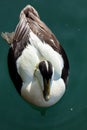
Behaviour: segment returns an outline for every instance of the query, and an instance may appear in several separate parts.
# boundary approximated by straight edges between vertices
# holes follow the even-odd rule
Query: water
[[[87,64],[87,49],[86,51],[87,45],[87,1],[85,0],[62,0],[60,1],[56,0],[50,1],[52,0],[21,0],[16,0],[14,1],[10,0],[4,1],[6,0],[0,0],[0,32],[10,31],[14,30],[16,25],[18,22],[18,17],[21,10],[24,7],[29,3],[35,7],[38,11],[40,15],[42,20],[49,26],[59,40],[61,44],[64,48],[68,56],[70,64],[70,74],[69,81],[66,92],[62,99],[55,105],[47,109],[35,108],[37,107],[32,106],[26,102],[18,95],[10,78],[8,73],[7,62],[7,56],[9,47],[4,40],[0,37],[0,130],[37,130],[45,130],[43,129],[48,130],[48,129],[53,130],[86,130],[87,128],[87,100],[86,102],[87,96],[87,74],[86,70]]]

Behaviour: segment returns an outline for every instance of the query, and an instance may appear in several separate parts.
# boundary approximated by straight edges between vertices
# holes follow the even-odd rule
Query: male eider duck
[[[20,15],[20,19],[18,24],[15,30],[15,32],[9,33],[2,33],[3,38],[10,44],[10,47],[8,55],[8,65],[10,76],[18,92],[24,99],[28,101],[28,102],[41,107],[48,107],[58,102],[63,95],[66,89],[67,77],[68,79],[69,63],[66,54],[64,50],[61,46],[56,38],[49,28],[41,21],[39,16],[37,12],[32,6],[28,5],[21,11]]]

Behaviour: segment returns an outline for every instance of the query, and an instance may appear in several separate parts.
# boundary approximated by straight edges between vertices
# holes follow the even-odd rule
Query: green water
[[[86,70],[87,66],[87,0],[12,0],[0,0],[0,32],[10,31],[14,30],[16,25],[18,22],[18,17],[21,10],[25,6],[30,3],[32,5],[37,9],[40,15],[42,20],[49,26],[59,40],[61,44],[64,48],[68,56],[70,64],[70,76],[69,81],[66,92],[62,99],[55,105],[54,106],[49,108],[50,109],[45,109],[37,108],[33,107],[22,99],[17,93],[11,80],[8,73],[7,62],[7,56],[9,47],[4,40],[0,37],[0,130],[49,130],[47,129],[54,130],[87,130],[87,78],[87,74]]]

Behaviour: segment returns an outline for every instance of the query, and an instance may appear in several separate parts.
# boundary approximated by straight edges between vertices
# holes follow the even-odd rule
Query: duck
[[[21,12],[20,11],[19,21],[14,32],[10,33],[6,32],[2,33],[2,37],[8,42],[10,46],[8,54],[8,68],[11,79],[13,81],[14,85],[21,97],[22,97],[28,102],[39,107],[49,107],[55,104],[61,99],[64,94],[66,90],[67,82],[67,80],[69,76],[69,62],[66,54],[63,48],[60,44],[56,37],[43,21],[41,20],[39,15],[35,8],[30,5],[28,5],[24,8],[23,8]]]

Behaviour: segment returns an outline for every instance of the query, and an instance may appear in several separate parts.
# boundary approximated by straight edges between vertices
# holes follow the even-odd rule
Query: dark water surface
[[[59,40],[61,44],[64,48],[68,56],[70,64],[70,76],[69,81],[66,92],[62,99],[55,105],[54,106],[49,108],[50,109],[45,109],[37,108],[33,107],[22,99],[17,93],[11,80],[8,73],[7,62],[7,56],[9,47],[4,40],[0,37],[0,130],[49,130],[47,129],[54,130],[87,130],[87,68],[87,14],[87,0],[12,0],[0,0],[0,32],[10,31],[10,32],[14,30],[16,25],[18,22],[19,12],[20,14],[21,9],[30,3],[32,5],[36,8],[40,15],[42,20],[49,26]]]

